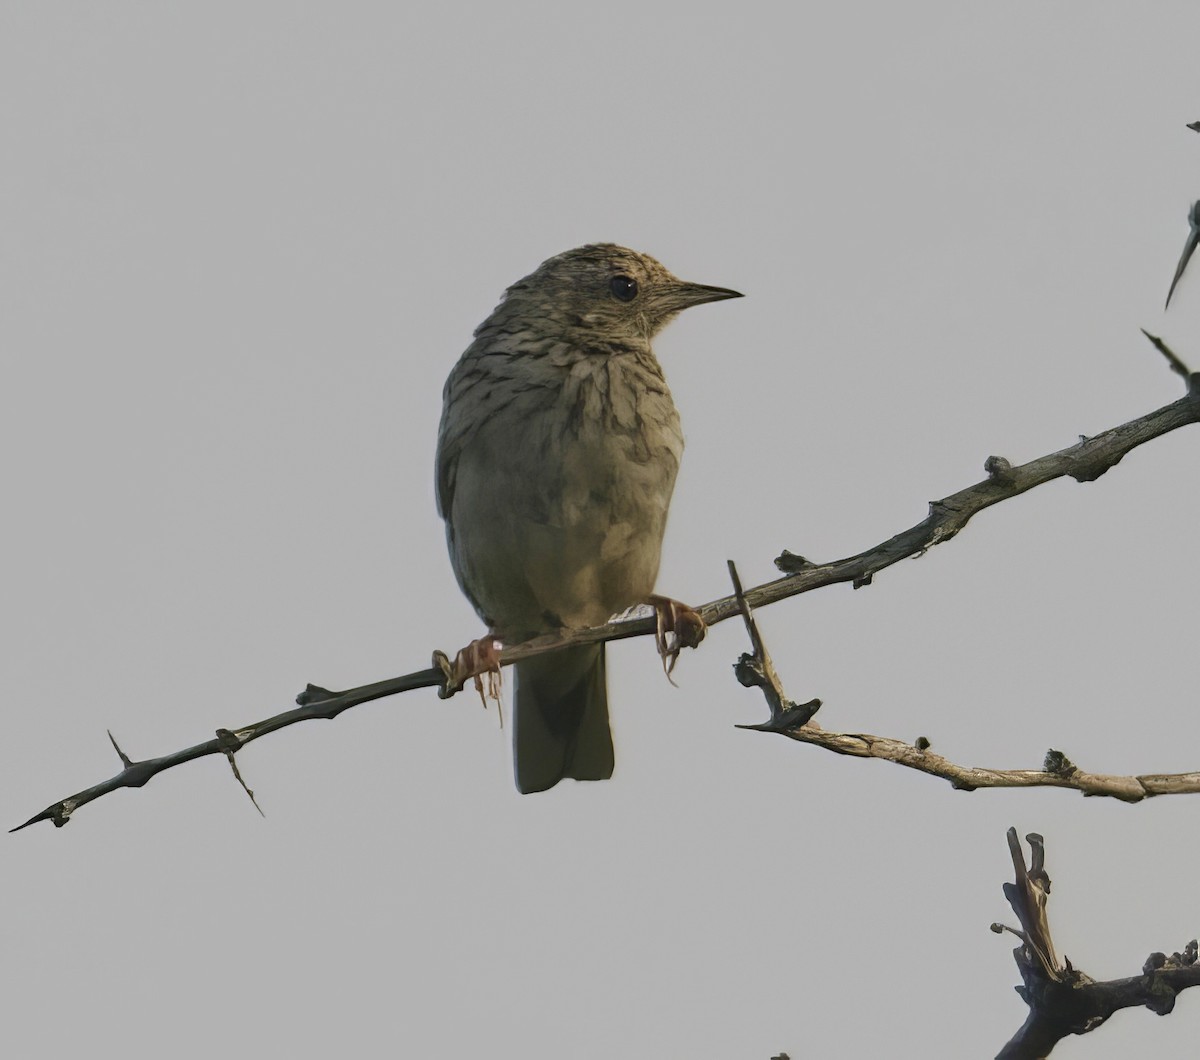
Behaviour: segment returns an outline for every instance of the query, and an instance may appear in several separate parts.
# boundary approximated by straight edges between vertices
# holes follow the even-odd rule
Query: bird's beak
[[[667,312],[677,312],[690,307],[704,303],[743,297],[740,292],[725,288],[679,281],[679,283],[663,291],[661,295],[661,308]]]

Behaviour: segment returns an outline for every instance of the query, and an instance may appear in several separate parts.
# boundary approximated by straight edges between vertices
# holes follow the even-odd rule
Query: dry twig
[[[1030,1008],[1025,1023],[999,1053],[996,1060],[1042,1060],[1064,1036],[1085,1034],[1099,1027],[1115,1012],[1123,1008],[1145,1006],[1161,1016],[1172,1012],[1178,991],[1200,984],[1200,964],[1197,960],[1197,939],[1169,957],[1160,952],[1150,954],[1139,976],[1099,983],[1074,967],[1068,959],[1058,960],[1051,936],[1046,909],[1051,881],[1044,867],[1044,841],[1039,834],[1026,835],[1032,854],[1032,866],[1027,866],[1015,828],[1008,829],[1007,839],[1014,866],[1015,883],[1004,883],[1004,894],[1021,924],[1020,930],[996,923],[990,926],[995,933],[1010,932],[1022,941],[1013,952],[1024,985],[1015,989]]]

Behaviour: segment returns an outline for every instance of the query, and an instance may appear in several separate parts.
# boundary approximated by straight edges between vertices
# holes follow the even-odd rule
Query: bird
[[[668,623],[688,608],[653,593],[669,507],[684,445],[679,416],[650,342],[684,308],[742,296],[736,290],[681,281],[651,256],[611,243],[595,243],[561,252],[509,287],[494,310],[480,326],[445,383],[436,454],[436,494],[456,581],[495,640],[511,645],[548,633],[598,625],[640,603],[651,602]],[[513,755],[516,787],[522,794],[547,790],[563,779],[602,780],[612,777],[614,758],[607,699],[604,643],[569,646],[515,663]]]

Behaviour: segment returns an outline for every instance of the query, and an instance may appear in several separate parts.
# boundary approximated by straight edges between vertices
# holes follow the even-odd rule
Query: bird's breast
[[[523,384],[517,387],[493,386],[473,439],[460,456],[453,511],[455,546],[474,597],[481,600],[499,626],[527,629],[535,616],[552,615],[567,625],[592,625],[644,598],[653,590],[668,509],[684,445],[678,416],[658,364],[629,357],[575,358],[563,365],[524,366]],[[513,579],[522,582],[525,592],[514,591]]]

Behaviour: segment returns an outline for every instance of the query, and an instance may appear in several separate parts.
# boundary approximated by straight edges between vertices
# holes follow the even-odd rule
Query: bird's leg
[[[699,612],[685,604],[671,598],[655,594],[650,596],[647,601],[656,611],[656,644],[667,678],[674,684],[671,675],[683,647],[696,648],[706,635],[706,625]]]
[[[486,710],[488,698],[497,702],[502,727],[503,723],[501,693],[502,679],[500,660],[503,645],[493,634],[473,641],[459,651],[451,662],[440,652],[435,654],[435,661],[445,673],[445,686],[448,695],[461,689],[468,679],[472,679]]]

